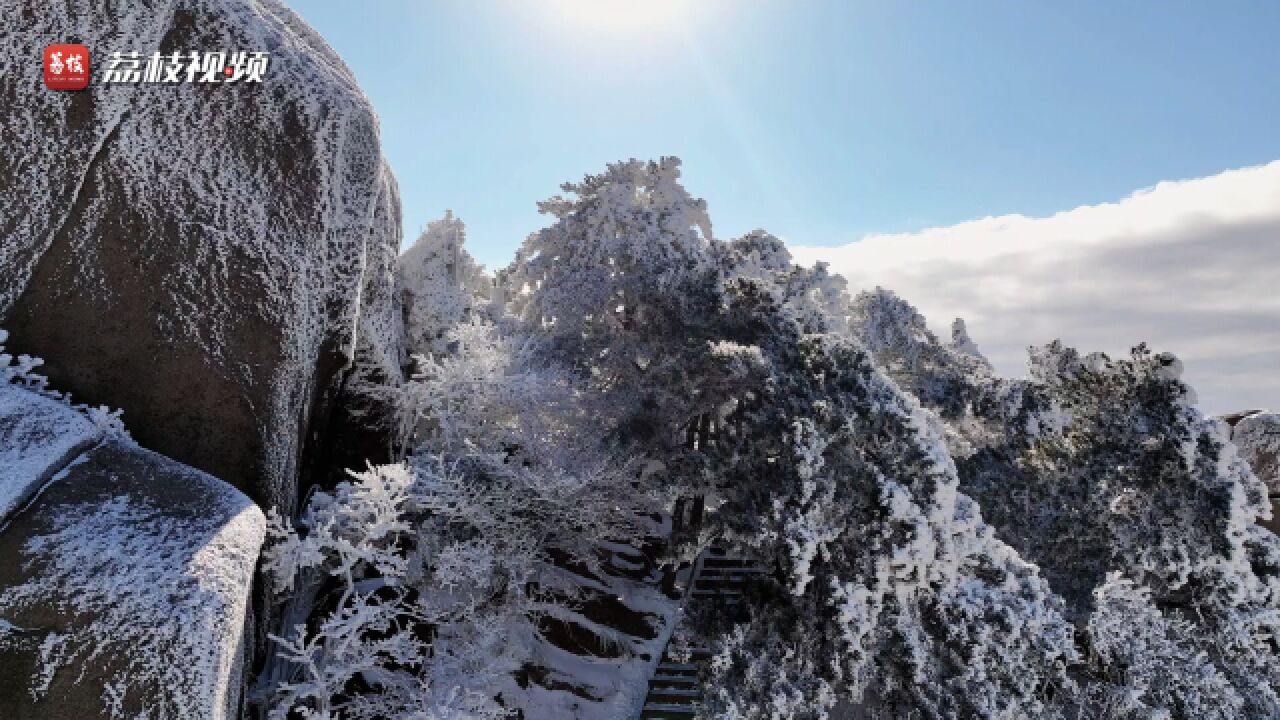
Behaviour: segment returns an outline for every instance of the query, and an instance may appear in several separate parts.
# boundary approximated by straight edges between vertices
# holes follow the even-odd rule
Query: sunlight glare
[[[548,0],[549,12],[554,16],[553,20],[577,30],[602,34],[613,34],[642,31],[650,31],[686,22],[696,0]]]

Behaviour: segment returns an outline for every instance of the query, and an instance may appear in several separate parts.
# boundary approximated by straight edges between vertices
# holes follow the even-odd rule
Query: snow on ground
[[[538,636],[532,627],[514,629],[510,640],[528,648],[534,663],[547,671],[544,682],[549,685],[560,683],[577,688],[596,699],[589,699],[565,689],[552,689],[533,681],[525,689],[513,683],[502,691],[503,696],[514,699],[511,705],[522,709],[529,720],[552,718],[559,720],[623,720],[638,716],[648,691],[648,683],[679,620],[681,603],[666,596],[652,578],[640,581],[603,573],[598,583],[583,577],[566,573],[570,580],[611,594],[630,610],[647,616],[657,632],[651,639],[630,636],[604,627],[571,610],[561,610],[557,615],[592,630],[602,637],[612,637],[621,640],[623,654],[615,659],[579,655],[563,649]],[[636,550],[626,545],[615,545],[609,549],[634,554]]]

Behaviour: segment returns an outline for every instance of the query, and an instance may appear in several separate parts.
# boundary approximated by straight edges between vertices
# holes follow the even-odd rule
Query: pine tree
[[[1001,413],[1007,418],[1005,440],[975,455],[966,465],[967,487],[988,508],[1002,536],[1040,567],[1066,601],[1072,617],[1091,617],[1102,610],[1096,603],[1098,589],[1113,575],[1137,585],[1167,622],[1174,625],[1242,699],[1243,717],[1270,717],[1280,713],[1276,691],[1280,668],[1276,637],[1280,637],[1280,540],[1256,524],[1268,510],[1265,488],[1239,457],[1222,424],[1205,417],[1195,408],[1194,394],[1181,380],[1181,362],[1138,345],[1129,357],[1114,360],[1100,353],[1084,356],[1055,342],[1032,353],[1032,381],[1008,385]],[[1177,705],[1194,707],[1196,689],[1193,683]],[[1175,717],[1199,717],[1199,713],[1171,708]],[[1086,643],[1106,643],[1106,638],[1089,636]]]
[[[313,499],[298,528],[276,521],[270,565],[285,592],[311,597],[312,617],[280,641],[295,670],[280,703],[346,718],[420,717],[492,713],[521,704],[513,676],[534,654],[538,618],[565,612],[576,584],[600,570],[595,549],[603,539],[641,544],[660,530],[652,521],[680,498],[701,497],[707,513],[699,535],[677,539],[672,555],[689,558],[713,543],[756,559],[768,570],[733,608],[713,606],[690,613],[685,630],[714,649],[701,716],[747,720],[858,717],[1264,718],[1280,716],[1280,541],[1255,524],[1266,512],[1266,489],[1237,454],[1223,425],[1200,415],[1175,359],[1140,347],[1125,359],[1081,355],[1056,343],[1033,351],[1030,380],[998,378],[958,319],[944,343],[909,304],[883,288],[855,296],[825,266],[798,268],[779,239],[759,230],[728,242],[713,238],[705,204],[680,186],[678,159],[613,164],[541,205],[555,220],[528,240],[490,287],[460,249],[461,223],[449,216],[430,227],[402,275],[411,333],[422,356],[415,380],[398,389],[414,454],[404,465],[373,469]],[[456,681],[463,695],[438,694]]]
[[[891,713],[913,706],[941,716],[971,712],[995,714],[1052,706],[1067,683],[1065,668],[1075,653],[1070,630],[1046,584],[983,524],[975,504],[955,490],[957,479],[937,420],[874,368],[871,355],[846,336],[849,306],[842,283],[821,269],[797,269],[780,241],[760,231],[726,244],[707,238],[704,206],[677,185],[674,162],[620,164],[569,188],[577,197],[552,202],[558,223],[530,238],[508,280],[519,293],[512,304],[549,339],[547,347],[589,373],[591,390],[610,405],[619,441],[658,467],[671,492],[703,495],[711,509],[707,535],[764,559],[775,573],[749,597],[746,621],[719,627],[717,618],[702,618],[700,630],[720,648],[707,717],[820,717],[841,698]],[[1000,634],[987,626],[1002,617]]]
[[[456,326],[484,309],[489,298],[492,283],[482,267],[476,264],[465,248],[466,232],[464,223],[448,210],[444,217],[429,224],[427,228],[397,262],[396,279],[404,314],[406,339],[411,352],[423,355],[447,353],[445,336]]]

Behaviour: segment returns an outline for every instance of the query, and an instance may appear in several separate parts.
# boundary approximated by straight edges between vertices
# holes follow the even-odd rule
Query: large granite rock
[[[67,405],[11,386],[0,386],[0,407],[32,411],[0,414],[0,456],[17,459],[20,465],[5,468],[29,494],[38,490],[28,506],[0,519],[0,714],[5,720],[91,720],[95,718],[233,718],[239,715],[250,585],[264,532],[264,515],[246,496],[209,475],[137,447],[126,437],[76,423],[79,413]],[[95,443],[72,459],[60,449],[79,447],[86,438]]]
[[[56,387],[122,410],[139,444],[226,480],[262,504],[293,508],[301,457],[325,424],[332,397],[357,350],[386,376],[399,374],[399,319],[393,303],[393,269],[401,235],[396,185],[380,154],[376,117],[348,69],[316,33],[274,0],[190,0],[118,3],[0,0],[0,108],[0,163],[0,326],[10,330],[13,350],[46,358],[45,372]],[[142,54],[224,50],[268,51],[271,60],[262,84],[102,84],[101,77],[111,50]],[[84,42],[92,52],[93,80],[84,92],[51,92],[42,85],[40,55],[49,42]]]
[[[1241,455],[1250,465],[1256,474],[1267,486],[1271,494],[1280,496],[1280,413],[1256,412],[1242,418],[1234,425],[1231,436]]]
[[[1280,414],[1263,411],[1251,411],[1223,418],[1232,425],[1231,439],[1237,447],[1242,458],[1249,463],[1254,472],[1267,487],[1272,499],[1273,518],[1261,524],[1280,534]]]
[[[63,403],[22,389],[15,385],[0,383],[0,522],[19,508],[58,471],[100,439],[101,430],[82,414],[73,412]]]

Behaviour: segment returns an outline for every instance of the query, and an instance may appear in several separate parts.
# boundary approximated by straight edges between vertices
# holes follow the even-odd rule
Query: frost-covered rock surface
[[[1263,481],[1273,495],[1280,495],[1280,413],[1258,412],[1240,419],[1232,429],[1231,438],[1234,444],[1238,447],[1241,457],[1248,462],[1259,479]]]
[[[12,346],[49,360],[48,375],[59,388],[124,410],[139,443],[226,480],[264,504],[293,504],[303,437],[325,415],[325,392],[358,350],[366,362],[398,374],[400,321],[393,307],[393,267],[399,243],[399,206],[395,183],[380,154],[376,117],[349,70],[316,33],[274,0],[188,0],[115,4],[0,0],[0,106],[23,110],[0,114],[0,322],[13,333]],[[94,73],[102,73],[108,52],[269,51],[270,63],[262,84],[92,84],[83,93],[48,92],[41,83],[39,53],[50,40],[83,42],[94,52]]]
[[[244,495],[217,479],[137,447],[122,436],[112,436],[68,465],[0,534],[0,678],[0,717],[63,720],[94,718],[238,718],[243,675],[243,645],[250,583],[264,532],[264,516]]]
[[[59,470],[98,440],[101,432],[88,418],[56,400],[42,396],[11,384],[0,384],[0,522],[7,518]]]
[[[1280,413],[1255,411],[1236,418],[1231,433],[1232,442],[1237,446],[1240,455],[1251,467],[1260,480],[1266,485],[1271,497],[1272,517],[1260,524],[1280,535]]]

